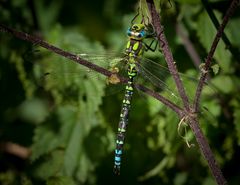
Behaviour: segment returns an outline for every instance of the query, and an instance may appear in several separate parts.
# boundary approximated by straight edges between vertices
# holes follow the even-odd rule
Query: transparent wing
[[[79,57],[88,61],[104,68],[111,71],[116,74],[120,74],[122,76],[127,77],[127,62],[125,59],[125,55],[123,54],[108,53],[108,54],[99,55],[93,54],[78,54]],[[111,84],[111,79],[107,79]],[[113,76],[114,79],[117,76]]]
[[[68,92],[72,92],[68,89],[73,89],[77,86],[80,86],[79,88],[83,88],[79,85],[88,80],[91,81],[95,81],[98,83],[104,84],[104,86],[108,86],[108,90],[107,95],[112,94],[119,91],[123,89],[123,84],[119,83],[119,79],[117,78],[117,74],[127,77],[127,69],[126,62],[121,55],[117,55],[113,54],[102,55],[90,54],[83,53],[81,54],[76,54],[81,58],[87,60],[87,61],[102,67],[108,70],[111,70],[115,74],[110,77],[105,76],[88,68],[65,59],[61,57],[57,57],[53,55],[46,57],[42,60],[37,61],[36,71],[38,71],[39,81],[40,86],[41,86],[48,90],[53,89],[60,89],[62,93],[66,88]]]
[[[97,65],[107,69],[110,69],[116,66],[121,66],[125,63],[123,61],[124,55],[117,55],[112,53],[100,55],[93,54],[81,53],[82,54],[77,54],[79,57]]]
[[[44,83],[47,89],[56,88],[56,86],[60,86],[61,89],[66,86],[73,88],[77,85],[82,83],[84,80],[95,79],[98,83],[102,83],[107,85],[112,87],[107,89],[110,90],[109,95],[116,91],[122,90],[122,85],[112,85],[118,82],[117,75],[113,75],[112,77],[108,78],[104,76],[81,65],[76,64],[61,57],[57,57],[54,55],[50,55],[52,56],[47,57],[39,63],[41,67],[41,79]],[[175,102],[180,102],[181,100],[179,96],[173,79],[168,69],[162,65],[149,59],[145,58],[139,58],[137,63],[139,74],[137,79],[142,79],[141,77],[145,78],[150,84],[151,88],[154,88],[154,90],[158,90],[166,96],[173,100]],[[82,54],[77,54],[79,57],[104,68],[109,70],[116,71],[117,74],[127,77],[127,63],[124,58],[124,54],[109,53],[105,54],[98,54],[80,53]],[[180,75],[185,84],[186,83],[193,82],[193,84],[191,87],[191,92],[194,85],[196,87],[197,79],[189,77],[181,73]],[[146,80],[143,82],[146,83]]]
[[[137,63],[139,74],[146,79],[154,86],[156,90],[158,90],[165,96],[166,96],[176,103],[181,103],[181,99],[177,90],[175,82],[168,68],[158,63],[146,58],[140,58],[138,63]],[[183,81],[184,87],[191,100],[192,100],[198,80],[196,78],[180,73],[179,74],[182,81]]]

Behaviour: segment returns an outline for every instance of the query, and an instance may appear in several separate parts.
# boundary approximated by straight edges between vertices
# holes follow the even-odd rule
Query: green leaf
[[[182,173],[178,173],[175,178],[174,181],[174,185],[182,185],[186,184],[187,178],[188,177],[187,173],[183,172]]]
[[[59,149],[53,151],[48,155],[45,156],[45,158],[44,162],[37,166],[38,167],[34,170],[34,174],[40,178],[43,179],[48,179],[48,178],[56,175],[60,173],[62,169],[63,163],[64,151]]]
[[[80,182],[84,183],[89,178],[89,174],[94,170],[98,161],[94,161],[91,155],[86,155],[86,151],[89,147],[84,145],[84,141],[93,128],[103,123],[103,120],[98,116],[101,114],[97,114],[100,110],[99,106],[101,105],[104,94],[104,90],[106,85],[104,78],[100,75],[96,74],[95,76],[85,67],[52,54],[41,52],[43,56],[37,63],[36,67],[43,71],[42,74],[46,73],[50,73],[50,75],[45,76],[43,83],[44,89],[52,95],[56,108],[52,113],[58,118],[58,123],[56,120],[50,121],[36,129],[34,138],[33,153],[32,158],[35,159],[59,147],[64,147],[66,150],[63,157],[63,164],[62,171],[64,175],[73,176]],[[60,48],[73,52],[77,54],[82,53],[103,53],[102,46],[98,43],[92,43],[74,30],[63,30],[59,25],[49,33],[49,39],[58,44]],[[101,155],[105,155],[109,150],[105,150]]]
[[[204,179],[203,184],[204,185],[215,185],[216,183],[212,177],[208,177]]]
[[[240,18],[236,18],[238,17],[231,19],[231,22],[230,20],[225,30],[225,32],[229,38],[231,43],[236,46],[239,47],[240,47],[240,41],[239,39],[235,39],[239,37],[239,29],[238,25],[240,24]]]
[[[211,67],[215,76],[216,75],[219,73],[220,66],[217,64],[212,65]]]
[[[36,90],[34,85],[31,80],[32,79],[28,79],[28,76],[26,71],[25,70],[24,65],[24,61],[21,56],[17,55],[17,53],[13,51],[14,52],[11,52],[10,62],[14,64],[15,64],[16,71],[18,72],[18,77],[21,82],[23,87],[25,91],[25,94],[27,98],[32,98],[35,90]]]
[[[25,121],[32,123],[38,124],[43,122],[45,120],[49,113],[47,110],[47,106],[46,103],[39,99],[30,99],[32,100],[27,100],[22,103],[19,107],[19,114],[21,118]]]
[[[32,185],[32,183],[30,179],[25,175],[22,175],[21,180],[21,185]]]
[[[199,15],[197,23],[198,24],[197,28],[199,28],[196,30],[200,41],[205,48],[207,52],[209,51],[213,41],[213,39],[216,33],[216,30],[208,16],[208,14],[204,11]]]
[[[67,176],[53,176],[55,177],[51,177],[48,179],[46,184],[49,185],[75,185],[75,183],[72,178],[71,178]]]
[[[58,16],[60,12],[62,4],[62,1],[60,1],[57,3],[53,2],[49,2],[45,3],[42,1],[36,1],[35,4],[35,8],[37,16],[41,29],[42,30],[46,31],[47,34],[48,32],[54,24],[55,23]]]
[[[32,151],[31,160],[33,161],[37,159],[41,156],[55,149],[59,146],[61,142],[57,136],[58,135],[53,132],[55,131],[49,130],[49,128],[41,126],[42,127],[37,127],[35,130],[35,134],[33,140],[34,142],[31,149],[32,149]]]
[[[177,2],[184,4],[196,4],[202,2],[199,0],[174,0]]]
[[[208,52],[209,52],[212,45],[212,43],[216,35],[217,31],[206,12],[202,12],[199,16],[197,24],[198,24],[196,30],[200,41],[205,48],[207,53]],[[230,71],[231,64],[230,66],[231,59],[231,55],[229,51],[226,48],[222,40],[220,40],[217,46],[217,48],[214,54],[214,59],[216,59],[219,65],[225,73]],[[215,13],[217,17],[218,17],[222,16],[216,12]]]
[[[76,169],[78,165],[78,161],[81,156],[83,152],[82,142],[83,140],[83,134],[85,134],[84,130],[84,122],[80,121],[79,121],[77,122],[76,122],[73,128],[73,130],[69,139],[68,144],[66,150],[66,154],[64,162],[64,166],[65,172],[67,175],[72,175]],[[82,119],[81,116],[80,119]]]
[[[57,115],[59,116],[59,121],[54,120],[55,116],[52,111],[53,116],[43,124],[38,126],[35,130],[34,136],[33,138],[32,153],[31,158],[33,161],[40,157],[41,156],[50,152],[54,150],[59,147],[65,147],[67,144],[67,140],[71,132],[76,120],[75,111],[72,111],[72,107],[62,107],[57,110],[58,111]]]
[[[217,76],[211,80],[212,84],[215,84],[213,85],[222,92],[226,94],[231,93],[233,91],[234,87],[233,81],[232,81],[231,77],[230,77],[226,75],[220,75],[222,76]]]
[[[10,171],[2,172],[0,174],[0,180],[1,184],[6,185],[14,184],[14,183],[16,179],[16,174],[12,171],[8,170]]]
[[[43,57],[39,62],[38,60],[36,67],[41,66],[42,71],[42,75],[39,80],[44,80],[42,84],[46,90],[50,92],[54,99],[56,104],[65,103],[71,103],[71,104],[79,107],[82,100],[87,100],[87,107],[94,112],[101,103],[103,94],[104,96],[104,91],[106,84],[105,79],[102,75],[95,73],[95,76],[93,76],[93,72],[89,72],[89,69],[74,62],[68,60],[64,58],[60,58],[53,54],[44,54],[42,51]],[[58,43],[60,47],[72,52],[79,53],[89,53],[93,52],[94,53],[103,52],[102,46],[96,43],[91,43],[85,38],[78,33],[73,31],[66,31],[61,29],[58,25],[55,30],[49,33],[50,38],[53,42]],[[50,75],[45,76],[46,73]],[[93,109],[91,108],[96,107]]]
[[[240,123],[239,125],[240,121],[240,109],[239,108],[235,108],[233,113],[234,119],[234,124],[236,132],[236,134],[238,141],[238,145],[240,145]]]

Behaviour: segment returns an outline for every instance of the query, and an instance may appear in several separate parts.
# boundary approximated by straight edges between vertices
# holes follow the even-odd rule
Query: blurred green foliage
[[[26,185],[35,184],[59,185],[84,184],[161,184],[188,185],[197,184],[210,185],[215,183],[203,158],[197,146],[189,149],[184,141],[177,132],[177,125],[180,121],[176,114],[151,97],[143,96],[137,92],[135,93],[130,116],[121,172],[119,177],[114,176],[112,172],[115,140],[123,92],[107,96],[109,88],[101,75],[88,73],[88,69],[76,64],[37,46],[17,39],[4,33],[0,33],[0,95],[1,99],[0,110],[0,139],[1,143],[0,164],[0,181],[2,185],[19,184]],[[13,0],[0,2],[0,23],[39,36],[56,46],[73,53],[82,53],[105,54],[111,51],[122,52],[126,41],[125,31],[136,13],[137,5],[137,0],[125,1],[116,0],[106,1],[79,1],[75,0],[67,1],[60,0],[48,1]],[[202,94],[202,105],[208,110],[200,119],[202,128],[229,184],[238,184],[239,180],[240,131],[239,74],[239,63],[234,59],[221,40],[214,56],[215,67],[210,81],[214,91],[207,91]],[[192,42],[202,61],[206,56],[216,33],[216,29],[211,22],[200,1],[192,0],[177,0],[170,3],[166,1],[159,2],[165,31],[178,67],[182,72],[196,76],[199,70],[195,68],[185,48],[181,39],[175,30],[176,24],[182,24],[184,32]],[[230,21],[225,32],[236,49],[240,47],[239,32],[240,17],[238,12]],[[16,155],[10,154],[1,146],[6,142],[12,142],[30,149],[32,153],[30,159],[22,159]],[[220,8],[221,1],[213,1],[219,4],[214,11],[220,23],[226,9]],[[145,54],[154,60],[164,59],[159,52]],[[42,74],[49,72],[56,75],[52,80]],[[190,129],[188,135],[192,143],[196,143]],[[186,89],[193,91],[192,85],[186,84]],[[221,68],[216,73],[216,65]],[[162,93],[168,95],[166,91]]]

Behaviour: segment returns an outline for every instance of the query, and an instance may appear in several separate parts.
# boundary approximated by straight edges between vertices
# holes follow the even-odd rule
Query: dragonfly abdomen
[[[122,107],[120,115],[120,119],[118,127],[118,131],[116,143],[115,155],[114,170],[115,174],[119,175],[120,173],[121,158],[123,151],[123,146],[125,137],[125,133],[127,128],[129,111],[130,111],[131,101],[133,93],[133,80],[136,75],[135,73],[135,76],[131,76],[131,78],[129,78],[128,83],[125,88],[125,95],[122,103]]]
[[[121,156],[122,158],[123,150],[123,146],[127,127],[128,123],[128,117],[130,110],[131,102],[134,88],[133,83],[134,80],[137,75],[136,63],[138,62],[137,59],[142,56],[144,50],[144,46],[141,39],[145,38],[145,33],[144,29],[145,29],[144,25],[140,24],[135,24],[130,28],[129,28],[127,33],[129,37],[129,40],[126,47],[126,59],[128,66],[128,82],[125,88],[125,93],[124,98],[122,103],[122,107],[120,115],[120,119],[118,127],[118,131],[116,143],[114,167],[114,173],[118,175],[120,174]]]

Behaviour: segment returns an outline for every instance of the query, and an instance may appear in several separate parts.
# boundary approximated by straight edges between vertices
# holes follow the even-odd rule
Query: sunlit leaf
[[[75,184],[72,178],[65,176],[53,176],[55,177],[51,177],[47,180],[46,184],[49,185],[67,185],[65,184],[70,185],[75,185]]]
[[[54,151],[50,153],[51,154],[44,156],[46,157],[45,161],[38,166],[38,167],[35,171],[35,173],[39,178],[44,179],[48,179],[50,177],[57,175],[61,172],[63,164],[64,151],[62,150],[54,150]]]
[[[233,113],[234,117],[234,122],[235,128],[237,132],[236,137],[237,135],[238,141],[238,145],[240,145],[240,123],[239,125],[240,121],[240,109],[236,109],[238,108],[234,109],[234,115]]]
[[[212,69],[214,74],[216,74],[214,75],[218,74],[220,68],[218,64],[215,64],[211,66]]]
[[[209,52],[212,45],[212,43],[216,35],[217,31],[206,12],[202,12],[199,16],[197,30],[196,30],[200,41],[205,48],[207,52]],[[217,61],[220,67],[226,72],[228,72],[230,69],[230,65],[231,57],[229,52],[224,45],[224,44],[220,39],[220,41],[214,55],[214,57]],[[218,18],[220,15],[215,12]]]
[[[22,103],[19,107],[19,112],[20,116],[22,119],[31,123],[40,123],[44,121],[48,115],[47,106],[44,102],[38,99],[31,99],[33,100],[28,100]]]
[[[228,76],[225,76],[221,75],[223,76],[218,76],[213,79],[212,78],[212,82],[221,92],[225,93],[229,93],[233,90],[234,86],[232,79]]]

